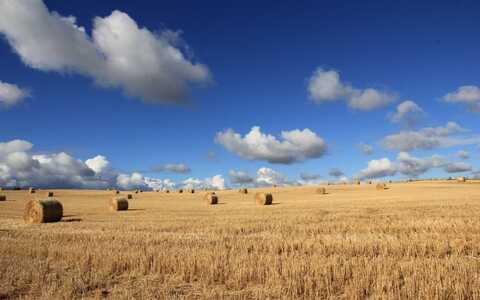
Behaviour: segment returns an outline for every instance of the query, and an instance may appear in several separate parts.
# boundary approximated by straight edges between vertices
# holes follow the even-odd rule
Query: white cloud
[[[392,94],[374,89],[370,88],[363,90],[355,90],[351,95],[348,100],[348,105],[352,108],[357,110],[368,111],[376,109],[387,105],[395,100],[396,96]]]
[[[324,102],[332,101],[345,100],[352,109],[367,111],[382,107],[390,103],[396,99],[396,95],[391,93],[371,88],[363,89],[357,89],[348,84],[341,82],[340,75],[336,70],[325,70],[321,68],[318,68],[309,80],[308,88],[309,96],[315,103],[320,104]]]
[[[342,176],[344,175],[343,171],[339,170],[341,169],[336,168],[332,168],[331,170],[330,168],[329,175],[333,177],[337,177],[337,178]]]
[[[171,190],[175,188],[176,187],[176,183],[170,179],[161,179],[145,177],[144,179],[145,183],[150,189],[155,190]]]
[[[279,186],[287,185],[291,184],[286,176],[272,169],[264,167],[263,167],[259,169],[258,168],[257,173],[256,184],[260,186],[264,186],[281,185]]]
[[[317,103],[321,103],[325,101],[335,101],[341,98],[346,97],[351,93],[352,88],[348,85],[341,82],[339,73],[334,70],[323,70],[322,68],[318,68],[314,73],[310,79],[308,87],[309,94],[312,100]]]
[[[454,173],[467,172],[472,171],[472,167],[470,164],[463,162],[453,162],[447,164],[444,169],[447,173]]]
[[[364,143],[360,143],[359,145],[358,143],[358,147],[361,152],[366,155],[370,155],[373,154],[373,147],[370,145]]]
[[[469,159],[470,157],[469,153],[467,151],[461,150],[457,152],[456,155],[461,159]]]
[[[450,103],[458,103],[466,105],[469,110],[475,112],[480,112],[480,87],[475,86],[471,85],[466,85],[468,86],[463,86],[459,87],[456,91],[449,93],[443,96],[443,100]]]
[[[390,121],[394,123],[398,123],[404,121],[409,125],[414,125],[418,120],[424,112],[422,108],[417,104],[413,101],[407,99],[398,105],[395,112],[390,114],[389,117]]]
[[[430,127],[424,128],[418,131],[403,131],[399,133],[386,136],[382,142],[383,146],[388,149],[402,151],[409,151],[417,149],[424,149],[426,150],[438,148],[444,148],[459,145],[463,145],[476,144],[480,142],[480,137],[476,136],[464,137],[451,137],[454,135],[468,131],[454,122],[449,122],[443,127]]]
[[[249,175],[245,172],[241,171],[230,170],[229,173],[230,178],[230,182],[233,184],[249,184],[254,182],[255,180],[254,178]]]
[[[369,161],[367,168],[363,169],[356,177],[362,179],[366,179],[377,178],[395,175],[397,171],[394,164],[387,158],[381,158],[383,159]]]
[[[196,64],[187,59],[182,51],[179,33],[165,30],[159,34],[155,34],[145,28],[140,28],[135,21],[123,12],[113,11],[109,17],[95,17],[92,32],[92,37],[88,36],[84,28],[77,25],[75,16],[64,17],[55,12],[49,12],[43,1],[33,0],[1,0],[0,5],[0,32],[5,35],[9,43],[25,64],[33,68],[45,71],[72,72],[91,77],[97,84],[107,87],[120,87],[129,95],[141,98],[146,102],[167,103],[178,103],[187,100],[189,92],[189,83],[204,83],[210,81],[210,73],[207,67],[201,64]]]
[[[267,161],[271,163],[285,164],[289,164],[323,156],[327,147],[323,139],[307,128],[303,130],[281,131],[282,141],[277,140],[277,138],[271,135],[262,133],[259,127],[255,126],[244,137],[230,129],[217,133],[215,141],[223,146],[230,151],[245,159]]]
[[[203,180],[195,178],[189,178],[183,181],[183,184],[184,188],[189,189],[214,189],[221,190],[225,189],[225,181],[222,175],[215,175],[215,176],[208,178],[206,178]]]
[[[17,86],[16,85],[0,81],[0,106],[6,107],[10,107],[15,105],[21,102],[26,98],[30,96],[30,92]]]
[[[116,180],[117,185],[121,188],[124,189],[141,189],[145,187],[146,185],[145,179],[142,174],[141,174],[137,172],[133,172],[132,174],[119,174]]]
[[[98,174],[103,172],[109,168],[109,161],[105,158],[107,157],[100,155],[98,155],[93,158],[89,159],[88,158],[85,162],[86,165],[96,173]]]
[[[185,174],[191,172],[191,169],[187,165],[182,163],[183,164],[170,164],[155,166],[152,169],[153,171],[158,172],[164,172],[164,171],[168,172]]]
[[[0,186],[7,187],[26,187],[31,186],[43,188],[97,188],[118,187],[123,189],[132,188],[142,188],[147,189],[159,184],[169,187],[173,184],[169,179],[165,179],[145,178],[141,173],[123,174],[119,174],[113,171],[106,157],[98,155],[84,162],[74,158],[68,154],[63,152],[58,153],[36,154],[32,154],[33,145],[30,142],[22,140],[14,140],[0,144]]]

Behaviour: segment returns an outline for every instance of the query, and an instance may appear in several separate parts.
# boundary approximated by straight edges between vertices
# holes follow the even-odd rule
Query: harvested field
[[[315,187],[300,187],[268,189],[252,189],[252,193],[243,195],[234,190],[216,192],[221,200],[220,205],[206,206],[203,193],[188,194],[144,192],[132,201],[128,210],[121,213],[112,212],[105,204],[112,196],[112,191],[74,190],[52,190],[63,206],[64,216],[61,222],[45,224],[25,224],[22,217],[25,202],[35,197],[26,191],[3,191],[8,200],[0,203],[0,298],[67,299],[71,298],[104,299],[156,298],[163,299],[299,299],[480,299],[480,181],[463,183],[439,182],[391,183],[388,190],[379,193],[373,185],[329,185],[329,191],[319,202]],[[254,195],[258,192],[271,192],[274,198],[273,205],[261,206],[255,204]]]

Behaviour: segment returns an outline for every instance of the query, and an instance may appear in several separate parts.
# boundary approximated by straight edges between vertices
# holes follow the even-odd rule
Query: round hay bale
[[[369,182],[367,183],[371,185],[372,183],[372,181],[367,181]]]
[[[206,193],[204,197],[205,200],[208,205],[214,205],[218,204],[218,197],[214,192],[212,193]]]
[[[326,189],[323,187],[319,187],[321,188],[317,188],[316,191],[317,194],[326,194]]]
[[[192,194],[196,192],[195,191],[194,189],[190,189],[192,190],[190,191]]]
[[[273,197],[272,194],[268,193],[256,193],[255,196],[255,200],[258,205],[271,205],[273,201]]]
[[[133,198],[132,194],[128,194],[127,197],[127,199],[133,199]]]
[[[138,194],[139,192],[138,188],[136,191],[135,189],[135,194]]]
[[[246,194],[248,194],[248,189],[246,188],[241,188],[239,191],[239,193]]]
[[[120,194],[120,191],[119,190],[115,190],[114,193],[114,194],[118,194],[116,195]]]
[[[24,221],[27,223],[38,223],[57,222],[61,220],[63,216],[63,208],[62,204],[58,201],[54,199],[50,199],[46,200],[31,200],[26,203],[24,213]]]
[[[4,195],[0,195],[0,201],[6,201],[6,196]]]
[[[143,190],[138,191],[141,193],[143,193]]]
[[[379,190],[383,190],[387,189],[387,187],[385,183],[379,183],[376,185],[376,189]]]
[[[179,189],[178,192],[179,193],[183,193],[183,189]]]
[[[53,197],[54,197],[54,193],[52,192],[47,192],[47,197],[50,197],[48,198]]]
[[[457,179],[457,182],[466,182],[466,178],[462,176],[458,177],[457,177],[456,181]]]
[[[166,190],[165,193],[170,193],[170,191],[168,190]]]
[[[354,184],[359,185],[361,184],[360,180],[356,180],[354,183]]]
[[[127,199],[122,197],[115,197],[111,199],[110,204],[110,209],[114,211],[128,210],[129,204]]]
[[[31,188],[33,187],[29,188],[28,192],[31,194],[34,194],[36,192],[35,188]]]

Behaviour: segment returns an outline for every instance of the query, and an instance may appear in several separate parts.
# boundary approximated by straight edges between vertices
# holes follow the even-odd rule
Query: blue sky
[[[377,1],[287,1],[279,5],[276,1],[226,3],[222,2],[175,1],[170,3],[102,1],[68,1],[0,0],[0,55],[1,59],[0,82],[11,84],[23,91],[14,105],[8,104],[0,110],[3,122],[0,140],[5,143],[19,138],[34,145],[25,151],[31,156],[36,154],[49,155],[62,152],[82,161],[100,155],[105,156],[115,174],[139,172],[144,176],[181,182],[188,178],[204,179],[220,174],[229,186],[229,170],[244,171],[254,178],[261,167],[269,168],[295,181],[305,172],[330,180],[329,169],[340,168],[348,178],[361,174],[373,178],[387,178],[382,170],[362,173],[369,161],[387,158],[393,165],[380,167],[394,178],[468,175],[479,170],[479,113],[471,110],[480,107],[479,79],[480,21],[477,14],[480,4],[474,1],[447,2]],[[122,23],[131,20],[153,37],[183,53],[182,64],[162,61],[161,70],[150,76],[137,75],[143,71],[135,55],[148,56],[141,29],[127,38],[137,43],[114,44],[103,31],[103,51],[99,56],[71,54],[80,48],[101,45],[92,41],[95,17],[102,18],[104,27],[119,28],[121,34],[129,34]],[[255,126],[259,126],[262,133],[275,136],[278,143],[282,143],[281,132],[308,129],[325,142],[305,157],[304,144],[284,149],[295,161],[290,163],[270,163],[268,157],[277,154],[261,152],[262,142],[242,151],[238,149],[249,145],[230,145],[233,141],[215,142],[215,136],[229,128],[243,137]],[[445,127],[448,122],[454,122],[462,128],[444,136],[427,136],[432,145],[407,150],[409,157],[415,157],[425,170],[419,174],[397,166],[400,149],[389,149],[381,142],[386,136],[404,132],[417,133],[426,127]],[[45,24],[59,16],[75,16],[74,25],[84,27],[86,40],[81,42],[57,34]],[[340,87],[332,97],[325,94],[312,95],[310,88],[316,74],[337,74]],[[416,125],[390,121],[389,116],[405,100],[413,101],[423,112],[415,114]],[[382,105],[362,110],[351,106],[353,96],[368,101],[365,89],[375,89]],[[191,172],[150,172],[151,167],[167,164],[186,164]],[[104,59],[127,57],[129,67],[124,78],[119,66],[103,67]],[[171,84],[165,84],[165,79],[185,84],[180,90],[190,95],[168,97]],[[30,177],[10,172],[4,181],[36,183]],[[466,171],[447,173],[447,166],[460,162]],[[365,155],[359,149],[360,142],[373,146],[373,154]],[[34,46],[42,43],[58,45],[47,51],[41,52]],[[282,146],[267,144],[268,152],[283,151]],[[428,161],[434,155],[443,156],[441,164]],[[456,157],[459,150],[468,152],[468,159]],[[36,15],[28,22],[22,19],[26,12]],[[153,82],[146,92],[142,79]],[[208,153],[214,151],[216,160],[207,159]],[[81,61],[90,57],[101,64]],[[114,21],[113,11],[123,12]],[[320,80],[322,87],[335,88]],[[153,91],[153,100],[144,96]],[[155,53],[162,58],[164,49]],[[460,87],[470,86],[462,93]],[[56,26],[65,26],[60,20]]]

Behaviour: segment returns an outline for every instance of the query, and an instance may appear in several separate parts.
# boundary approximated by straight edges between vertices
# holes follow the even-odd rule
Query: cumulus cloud
[[[392,102],[396,99],[396,95],[388,92],[371,88],[363,89],[357,89],[348,84],[341,82],[340,75],[336,70],[325,70],[321,68],[318,68],[311,77],[309,81],[308,88],[309,96],[315,103],[320,104],[326,102],[337,101],[342,99],[346,101],[349,107],[356,110],[367,111],[382,107]]]
[[[233,184],[247,184],[254,183],[255,181],[255,179],[245,172],[241,171],[230,170],[229,173],[230,178],[230,182]]]
[[[319,158],[325,154],[327,146],[323,139],[309,129],[286,131],[281,131],[281,142],[275,136],[262,133],[259,127],[255,126],[244,137],[230,129],[217,133],[215,142],[222,145],[228,150],[245,159],[252,160],[260,160],[280,164],[289,164],[303,161],[309,159]]]
[[[10,107],[15,105],[21,102],[26,98],[30,96],[30,92],[17,86],[16,85],[0,81],[0,106],[5,107]]]
[[[381,158],[383,159],[369,161],[367,168],[363,169],[356,177],[363,179],[370,179],[391,176],[395,175],[397,171],[395,165],[387,158]]]
[[[459,151],[455,154],[461,159],[465,159],[463,160],[469,159],[470,155],[469,156],[469,152],[462,150]]]
[[[475,112],[480,112],[480,88],[476,86],[469,85],[459,87],[456,91],[448,93],[443,96],[443,100],[450,103],[457,103],[465,105],[470,111]]]
[[[76,18],[72,16],[62,16],[56,12],[50,12],[42,0],[1,0],[0,5],[0,33],[4,34],[10,45],[26,65],[39,70],[77,73],[91,78],[98,84],[105,87],[119,87],[128,95],[140,98],[147,102],[162,103],[182,103],[189,97],[189,84],[194,83],[207,83],[211,77],[207,67],[189,60],[182,51],[180,33],[167,30],[156,34],[145,28],[141,28],[128,14],[114,10],[108,17],[95,17],[91,37],[87,34],[84,28],[76,24]]]
[[[388,149],[402,151],[409,151],[419,149],[423,149],[428,150],[438,148],[442,148],[460,145],[476,144],[480,142],[480,137],[476,136],[464,137],[465,136],[458,137],[454,137],[455,135],[468,131],[454,122],[448,122],[445,126],[424,128],[418,131],[408,130],[410,131],[403,131],[399,133],[386,136],[382,142],[383,146]]]
[[[407,99],[398,105],[395,112],[389,115],[389,120],[394,123],[405,122],[408,126],[412,126],[416,124],[421,116],[422,116],[424,112],[422,108],[417,104],[413,101]]]
[[[176,187],[176,183],[170,179],[162,179],[146,177],[144,179],[146,187],[147,186],[153,190],[170,190],[175,188]]]
[[[173,183],[168,179],[145,178],[141,173],[123,174],[119,174],[112,169],[106,157],[101,155],[83,161],[75,158],[64,152],[56,153],[46,153],[32,154],[33,144],[27,141],[21,140],[12,140],[12,141],[0,143],[0,186],[5,187],[27,187],[31,186],[43,188],[98,188],[117,187],[122,189],[139,188],[148,189],[159,185],[170,187]]]
[[[215,176],[208,178],[203,179],[203,180],[195,178],[189,178],[183,181],[183,184],[184,188],[189,189],[214,189],[221,190],[225,189],[225,181],[222,175],[215,175]]]
[[[88,158],[85,162],[86,165],[96,173],[99,174],[105,172],[109,167],[109,161],[105,158],[107,157],[100,155],[98,155],[93,158],[89,159]]]
[[[265,167],[263,167],[259,169],[258,168],[257,173],[256,184],[259,186],[266,186],[279,185],[279,186],[288,185],[292,183],[289,181],[287,176],[272,169]]]
[[[446,165],[444,169],[447,173],[454,173],[467,172],[472,171],[472,167],[470,164],[463,162],[451,162]]]
[[[373,147],[370,145],[363,143],[361,143],[357,145],[358,149],[364,154],[366,155],[370,155],[373,154]]]
[[[422,159],[414,157],[405,152],[400,152],[397,157],[397,170],[402,174],[411,177],[417,177],[425,173],[433,168],[445,166],[447,162],[443,157],[436,155],[428,158]]]
[[[332,168],[331,170],[330,168],[329,174],[330,176],[339,178],[340,177],[344,175],[343,171],[339,170],[341,169],[336,168]]]
[[[185,164],[181,163],[183,164],[170,164],[154,166],[152,169],[152,171],[157,172],[166,172],[179,173],[183,174],[190,173],[191,171],[190,167],[189,167]]]

